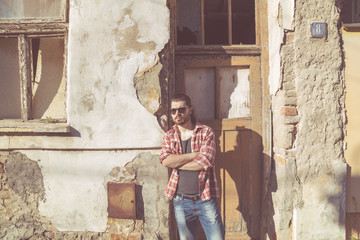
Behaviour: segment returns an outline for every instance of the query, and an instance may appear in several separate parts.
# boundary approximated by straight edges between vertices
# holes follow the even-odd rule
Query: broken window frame
[[[20,85],[21,109],[21,119],[6,119],[0,120],[0,132],[5,133],[22,132],[22,128],[24,132],[43,133],[69,133],[70,129],[65,119],[51,119],[46,121],[42,121],[38,119],[34,120],[32,118],[32,82],[34,81],[31,39],[38,38],[60,37],[64,39],[64,66],[66,70],[67,64],[68,28],[68,0],[63,0],[63,8],[64,10],[60,18],[35,18],[13,19],[0,19],[0,38],[17,38],[18,45]],[[43,127],[50,124],[54,126],[50,127]],[[65,80],[67,78],[65,70]]]
[[[176,55],[209,55],[218,54],[241,55],[257,55],[261,54],[260,24],[260,9],[261,7],[259,1],[254,0],[255,8],[255,44],[232,44],[232,15],[231,6],[232,0],[226,0],[228,3],[228,41],[229,41],[227,45],[210,45],[205,44],[205,23],[204,2],[207,0],[198,0],[200,1],[201,37],[201,44],[195,45],[178,45],[178,40],[177,31],[173,29],[174,41]],[[170,0],[170,5],[173,10],[173,16],[171,25],[177,26],[176,0]]]

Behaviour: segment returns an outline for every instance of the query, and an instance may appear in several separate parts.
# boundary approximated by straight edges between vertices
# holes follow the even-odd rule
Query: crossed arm
[[[184,154],[173,154],[170,145],[170,139],[165,135],[163,140],[163,146],[160,158],[161,163],[166,167],[176,169],[193,171],[206,170],[210,167],[213,167],[214,163],[216,150],[215,143],[215,137],[214,133],[212,129],[208,129],[205,133],[206,137],[202,142],[200,147],[199,152],[195,152]]]
[[[193,153],[181,154],[171,154],[166,157],[162,162],[162,164],[166,167],[170,168],[174,168],[182,170],[197,171],[204,170],[204,168],[197,163],[198,162],[192,161],[201,153],[199,152],[191,152]]]

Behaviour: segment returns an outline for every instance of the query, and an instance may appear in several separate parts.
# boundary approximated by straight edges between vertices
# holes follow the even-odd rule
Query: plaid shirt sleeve
[[[195,160],[198,164],[202,166],[205,170],[200,171],[199,176],[199,191],[201,195],[201,200],[207,200],[213,197],[219,197],[219,190],[216,182],[214,166],[216,150],[215,139],[215,135],[212,129],[206,126],[197,124],[197,130],[195,130],[195,136],[193,136],[192,146],[192,150],[200,153],[198,157]],[[176,133],[174,128],[165,134],[163,138],[163,142],[162,147],[160,154],[160,163],[164,160],[171,154],[180,154],[179,143],[180,145],[180,140]],[[178,171],[175,169],[173,169],[166,189],[164,194],[171,200],[175,195],[179,178]]]
[[[166,159],[171,153],[172,155],[171,144],[171,140],[168,134],[165,134],[163,138],[162,148],[160,154],[160,161],[162,164],[162,161]]]
[[[161,164],[170,154],[177,154],[177,149],[174,148],[175,141],[176,141],[174,136],[175,132],[171,130],[165,134],[163,138],[163,142],[162,147],[160,154],[160,160]],[[171,200],[173,198],[177,188],[178,178],[178,173],[176,169],[173,169],[167,186],[165,191],[165,195]]]
[[[199,136],[202,140],[200,146],[194,146],[195,151],[199,151],[200,153],[198,157],[195,160],[199,165],[203,167],[205,171],[209,168],[214,166],[216,151],[215,139],[215,135],[212,129],[210,128],[202,128],[204,129],[200,129]]]

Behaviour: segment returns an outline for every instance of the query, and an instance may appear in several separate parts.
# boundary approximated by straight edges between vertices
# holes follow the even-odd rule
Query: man
[[[160,156],[161,163],[166,167],[173,169],[165,194],[170,200],[173,199],[175,216],[181,240],[191,240],[196,239],[196,220],[199,219],[208,240],[214,240],[224,239],[224,229],[215,198],[219,196],[219,190],[217,186],[214,167],[216,148],[214,131],[209,127],[196,122],[193,116],[193,111],[190,98],[184,94],[178,94],[172,97],[170,113],[174,126],[164,135],[162,148]]]

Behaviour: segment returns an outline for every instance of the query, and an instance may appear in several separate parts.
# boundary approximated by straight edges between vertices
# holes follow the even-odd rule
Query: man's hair
[[[192,107],[191,100],[189,96],[183,93],[178,93],[174,95],[171,99],[170,104],[173,102],[184,101],[185,101],[185,102],[188,107]]]
[[[178,93],[174,95],[173,95],[171,99],[170,100],[170,105],[173,102],[184,101],[185,101],[185,102],[188,107],[192,107],[191,100],[189,96],[183,93]],[[194,115],[194,110],[193,110],[190,117],[191,117],[191,122],[194,124],[196,124],[196,119]]]

